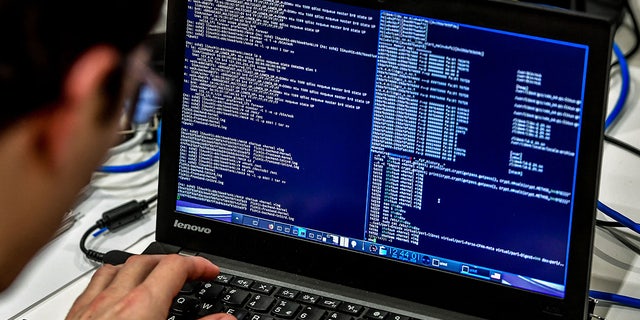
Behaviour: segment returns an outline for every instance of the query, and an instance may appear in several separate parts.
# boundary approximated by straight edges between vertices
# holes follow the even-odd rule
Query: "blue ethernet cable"
[[[636,223],[627,217],[618,212],[602,203],[602,202],[598,201],[597,208],[603,213],[608,216],[612,218],[626,227],[634,231],[635,232],[640,234],[640,224]]]
[[[161,126],[161,121],[158,125],[157,133],[157,143],[158,151],[152,156],[148,159],[138,163],[124,165],[110,166],[103,166],[97,171],[104,173],[111,173],[111,174],[135,172],[143,170],[152,166],[159,161],[160,157]]]
[[[606,301],[611,303],[636,309],[640,309],[640,299],[634,298],[627,296],[605,292],[590,290],[588,295],[592,298],[599,300]]]
[[[615,122],[622,111],[626,103],[628,97],[630,85],[630,76],[629,67],[623,52],[621,50],[618,45],[614,43],[613,50],[619,62],[622,77],[621,90],[615,106],[611,112],[607,117],[605,121],[605,131],[610,128],[613,123]],[[599,201],[597,204],[598,209],[606,215],[612,218],[623,225],[640,234],[640,226],[630,219]]]
[[[614,43],[613,48],[615,54],[619,62],[622,80],[620,94],[612,111],[607,117],[605,121],[605,130],[609,129],[616,120],[620,114],[624,107],[628,98],[629,91],[630,85],[630,73],[628,64],[626,59],[623,53],[617,44]]]
[[[159,149],[155,154],[148,159],[144,161],[137,163],[125,165],[113,166],[104,166],[99,169],[100,172],[105,173],[126,173],[140,171],[150,167],[159,161],[160,155]]]
[[[619,62],[622,80],[620,94],[612,111],[607,117],[605,121],[605,131],[611,127],[618,117],[625,106],[629,91],[630,81],[630,74],[628,64],[624,55],[618,46],[614,42],[613,50]],[[588,295],[592,298],[612,303],[623,306],[640,309],[640,299],[622,295],[594,290],[590,290]],[[634,222],[630,219],[599,201],[597,205],[598,210],[635,232],[640,234],[640,225]]]

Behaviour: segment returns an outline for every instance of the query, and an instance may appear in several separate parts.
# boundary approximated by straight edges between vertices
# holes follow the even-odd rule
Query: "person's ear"
[[[77,104],[96,92],[101,92],[106,80],[108,76],[115,68],[119,62],[120,56],[116,49],[108,46],[96,46],[91,48],[81,55],[71,67],[64,81],[63,94],[63,99],[68,102]]]
[[[84,134],[83,128],[96,125],[99,113],[105,108],[104,93],[103,88],[108,77],[119,63],[120,55],[115,49],[107,46],[96,46],[86,51],[74,62],[64,80],[60,98],[42,120],[45,121],[41,144],[41,150],[52,166],[58,167],[67,163],[70,157],[77,157],[73,150],[73,142],[77,137],[73,136]]]

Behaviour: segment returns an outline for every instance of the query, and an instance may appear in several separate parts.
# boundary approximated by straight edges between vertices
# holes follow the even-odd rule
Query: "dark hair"
[[[62,83],[71,66],[80,55],[91,47],[102,44],[114,47],[124,56],[139,44],[146,36],[156,21],[163,3],[163,0],[113,0],[105,1],[53,0],[0,0],[0,131],[13,121],[33,112],[47,107],[58,99],[62,89]],[[118,80],[122,70],[116,70],[111,76],[106,89],[108,94],[112,95],[119,90]]]

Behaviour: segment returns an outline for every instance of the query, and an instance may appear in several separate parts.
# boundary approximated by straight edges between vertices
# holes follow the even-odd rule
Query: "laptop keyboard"
[[[246,278],[223,273],[211,282],[190,282],[186,284],[175,298],[171,307],[168,320],[177,320],[196,319],[210,314],[223,312],[234,315],[238,320],[358,320],[416,320],[410,317],[393,313],[380,309],[370,308],[360,305],[288,288]]]

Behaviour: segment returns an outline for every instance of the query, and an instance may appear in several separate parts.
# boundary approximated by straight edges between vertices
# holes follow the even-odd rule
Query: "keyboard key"
[[[285,288],[280,288],[280,289],[276,294],[276,296],[291,300],[295,299],[299,292],[299,291],[291,289]]]
[[[410,317],[396,314],[390,314],[387,318],[387,320],[410,320]]]
[[[244,289],[248,289],[250,288],[254,281],[252,280],[245,279],[243,278],[235,277],[230,283],[231,285]]]
[[[335,310],[340,306],[341,302],[341,301],[335,299],[327,298],[321,298],[317,303],[318,306],[332,310]]]
[[[365,316],[365,318],[373,320],[385,320],[388,314],[388,312],[375,309],[369,309],[364,316]]]
[[[247,303],[246,307],[254,311],[261,312],[267,312],[275,302],[275,298],[265,295],[257,294]]]
[[[215,313],[224,312],[233,315],[239,320],[407,320],[417,320],[406,316],[397,314],[378,309],[365,308],[364,306],[284,287],[279,288],[271,284],[243,277],[239,277],[228,274],[221,274],[212,281],[206,282],[196,281],[185,283],[180,292],[174,299],[167,320],[189,320],[208,316]]]
[[[329,312],[327,319],[330,320],[353,320],[353,318],[351,315],[343,314],[345,313],[333,312]]]
[[[171,312],[181,315],[186,315],[191,314],[196,312],[200,305],[198,304],[200,303],[198,299],[188,296],[179,296],[174,299],[171,308]]]
[[[251,290],[270,295],[273,291],[275,287],[272,285],[260,282],[254,282],[250,289],[252,289]]]
[[[259,314],[255,314],[248,318],[246,319],[249,320],[274,320],[276,319],[272,317],[267,315]]]
[[[217,283],[223,284],[225,285],[230,283],[233,278],[233,276],[228,274],[222,274],[222,273],[218,275],[214,281]]]
[[[218,284],[208,282],[203,284],[200,290],[198,291],[197,296],[203,300],[203,301],[212,302],[216,301],[224,291],[225,287],[219,284]]]
[[[222,295],[221,301],[231,306],[235,307],[240,306],[249,299],[250,295],[250,293],[249,292],[238,289],[231,289],[226,293]]]
[[[319,308],[307,306],[301,311],[297,318],[299,320],[321,320],[324,316],[326,312],[325,310]]]
[[[241,309],[231,308],[227,308],[225,311],[225,313],[235,316],[237,320],[244,320],[246,317],[247,319],[249,315],[248,311]]]
[[[290,301],[282,300],[277,302],[276,307],[273,309],[272,314],[277,317],[288,319],[292,319],[296,314],[300,307],[300,304]]]
[[[305,304],[315,304],[320,298],[320,296],[312,294],[305,293],[298,295],[297,301],[301,302]]]
[[[188,295],[196,291],[200,287],[200,283],[198,282],[191,281],[186,283],[185,283],[183,287],[181,288],[180,293],[182,295]]]
[[[342,303],[338,308],[338,310],[346,313],[351,315],[358,316],[363,311],[364,307],[360,305],[348,303]]]
[[[221,312],[225,309],[223,304],[219,302],[215,303],[211,303],[203,302],[200,307],[200,309],[197,314],[199,318],[202,317],[212,314]]]

